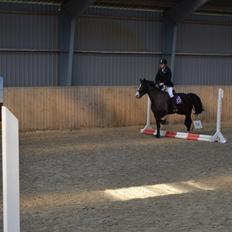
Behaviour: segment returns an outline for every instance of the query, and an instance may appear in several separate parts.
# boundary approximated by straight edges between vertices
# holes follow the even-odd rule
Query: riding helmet
[[[164,58],[163,57],[160,61],[160,64],[167,64],[167,60]]]

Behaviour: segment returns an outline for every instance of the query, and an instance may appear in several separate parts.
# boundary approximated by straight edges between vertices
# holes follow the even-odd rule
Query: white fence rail
[[[18,120],[6,107],[2,107],[2,160],[3,182],[3,222],[4,232],[20,232],[20,207],[19,186],[19,143],[18,124]]]

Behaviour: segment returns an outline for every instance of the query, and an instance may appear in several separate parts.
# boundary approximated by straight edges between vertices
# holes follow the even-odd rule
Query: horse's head
[[[154,85],[154,82],[146,80],[147,79],[140,79],[140,84],[138,88],[135,96],[137,97],[135,98],[140,98],[144,95],[148,93],[149,88],[149,84],[150,86],[153,82]]]

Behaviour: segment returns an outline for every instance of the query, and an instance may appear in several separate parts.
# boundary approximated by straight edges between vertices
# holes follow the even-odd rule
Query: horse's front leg
[[[185,122],[184,123],[186,127],[188,132],[190,132],[191,128],[192,120],[191,118],[191,114],[187,114],[186,116],[185,114]]]
[[[161,119],[157,113],[154,113],[154,115],[156,122],[157,130],[156,137],[159,138],[160,138],[160,131]]]

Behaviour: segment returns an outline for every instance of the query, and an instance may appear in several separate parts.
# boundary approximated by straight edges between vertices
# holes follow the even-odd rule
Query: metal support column
[[[75,44],[76,21],[77,21],[80,16],[89,6],[95,2],[95,0],[64,0],[62,6],[61,5],[60,27],[60,51],[61,49],[60,58],[60,62],[59,66],[60,70],[59,75],[59,82],[58,80],[59,85],[64,85],[71,86],[73,81],[72,79],[73,69],[74,50]]]
[[[165,21],[164,24],[164,34],[165,42],[163,51],[164,55],[170,57],[171,59],[171,63],[170,61],[171,67],[171,69],[174,77],[175,61],[176,48],[177,34],[177,24],[169,21]]]
[[[164,14],[164,21],[165,29],[164,38],[165,36],[164,53],[166,55],[171,56],[171,69],[174,77],[175,61],[176,48],[177,34],[177,24],[184,20],[184,18],[190,15],[210,0],[183,0],[178,2],[175,6],[167,10]]]
[[[174,25],[173,28],[172,44],[171,59],[171,67],[173,79],[174,80],[175,63],[176,52],[176,48],[177,34],[177,25]]]
[[[71,30],[71,20],[72,20],[71,16],[63,15],[62,14],[59,18],[59,46],[60,50],[59,61],[59,74],[58,85],[63,86],[67,84],[67,74],[68,60],[68,56],[70,37],[69,37]]]
[[[73,18],[71,22],[70,38],[69,47],[68,65],[67,68],[67,80],[66,84],[67,86],[71,86],[72,84],[73,62],[74,51],[75,41],[75,33],[76,29],[75,31],[76,25],[76,18]]]

